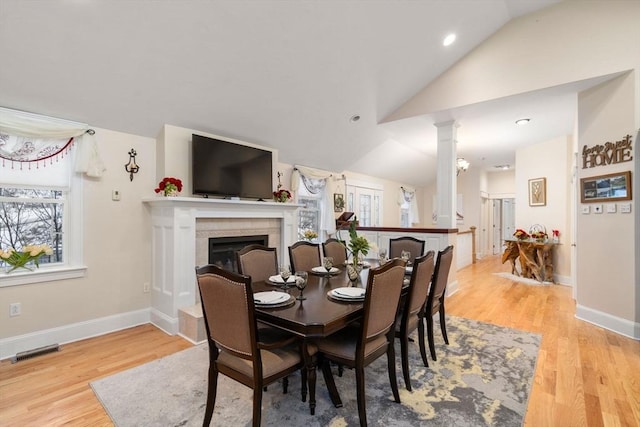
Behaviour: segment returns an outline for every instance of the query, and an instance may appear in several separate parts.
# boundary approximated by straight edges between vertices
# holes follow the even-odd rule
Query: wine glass
[[[381,265],[383,265],[387,260],[387,249],[381,248],[378,253],[379,263]]]
[[[330,273],[333,266],[333,258],[331,257],[324,257],[323,260],[323,266],[326,270],[328,275]]]
[[[410,263],[409,261],[411,257],[411,253],[409,251],[403,250],[401,252],[401,259],[404,260],[407,265]]]
[[[303,292],[306,287],[308,280],[308,273],[305,271],[296,271],[295,274],[295,285],[298,290],[300,290],[299,296],[295,299],[300,300],[304,300],[307,298],[303,296]]]
[[[291,270],[289,265],[281,265],[279,271],[281,277],[283,281],[283,288],[288,290],[289,286],[287,282],[291,275]]]

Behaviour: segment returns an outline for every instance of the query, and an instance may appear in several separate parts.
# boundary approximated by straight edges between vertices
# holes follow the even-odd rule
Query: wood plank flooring
[[[542,342],[524,427],[557,426],[640,426],[640,343],[576,319],[575,306],[569,286],[529,286],[496,276],[493,272],[510,271],[509,265],[501,265],[499,257],[489,257],[458,272],[459,291],[447,299],[447,313],[453,315],[542,334]],[[12,364],[8,361],[0,362],[0,426],[112,426],[111,422],[88,383],[189,347],[190,343],[179,337],[170,337],[150,324],[62,346],[61,351]]]

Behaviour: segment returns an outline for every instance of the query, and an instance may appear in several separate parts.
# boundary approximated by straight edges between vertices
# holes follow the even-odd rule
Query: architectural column
[[[457,154],[456,149],[456,124],[453,120],[434,124],[437,128],[437,176],[436,180],[437,202],[437,228],[457,228],[456,209],[457,186],[456,173],[456,158]]]

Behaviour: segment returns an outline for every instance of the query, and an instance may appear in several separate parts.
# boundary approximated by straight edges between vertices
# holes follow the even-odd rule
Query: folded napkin
[[[343,287],[341,288],[337,288],[333,290],[333,294],[340,297],[349,298],[364,298],[366,290],[362,288],[348,287]]]
[[[270,276],[268,280],[275,283],[284,283],[284,281],[280,275],[273,275],[275,276]],[[296,276],[292,275],[288,278],[287,283],[295,283],[295,277]]]
[[[312,270],[313,272],[320,273],[327,273],[327,271],[325,267],[317,266],[319,267],[313,267]],[[330,269],[330,273],[337,273],[341,270],[337,269],[339,268],[333,267]]]
[[[254,294],[254,302],[258,304],[277,304],[285,301],[289,299],[290,295],[286,293],[282,292],[272,291],[268,291],[264,292],[259,292]]]

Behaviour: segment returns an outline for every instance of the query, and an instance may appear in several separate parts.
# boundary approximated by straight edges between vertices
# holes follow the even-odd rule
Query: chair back
[[[245,247],[236,253],[237,264],[239,273],[251,277],[252,283],[269,280],[268,278],[278,274],[278,265],[277,252],[276,248],[272,248],[257,244],[252,244]]]
[[[347,249],[345,245],[342,241],[333,238],[329,238],[324,242],[322,243],[322,247],[323,253],[325,257],[332,257],[335,265],[342,265],[346,262],[347,258]]]
[[[369,273],[364,304],[363,329],[363,333],[362,338],[363,342],[369,341],[388,333],[394,327],[403,283],[405,270],[403,261],[399,259],[394,259],[377,268],[372,268]]]
[[[412,317],[417,315],[420,311],[424,309],[427,300],[429,289],[434,270],[434,251],[429,251],[423,256],[417,257],[414,263],[407,297],[403,313],[403,322]]]
[[[402,237],[392,238],[389,242],[389,258],[399,258],[403,250],[409,251],[411,253],[410,262],[415,262],[415,258],[423,255],[425,245],[425,241],[417,239],[413,237],[407,236]]]
[[[292,272],[299,271],[311,271],[313,267],[321,266],[320,249],[320,245],[318,244],[305,241],[299,241],[288,247]]]
[[[252,359],[257,353],[256,325],[253,296],[251,288],[251,278],[227,271],[214,265],[208,265],[196,269],[196,276],[201,298],[203,314],[210,348],[216,345],[236,356],[246,359]]]
[[[443,300],[448,280],[448,277],[453,257],[453,245],[450,245],[443,250],[438,252],[438,254],[434,270],[434,273],[425,311],[427,315],[432,315],[438,311]]]

